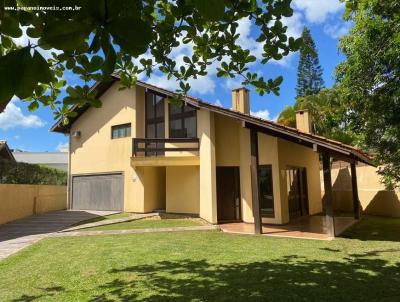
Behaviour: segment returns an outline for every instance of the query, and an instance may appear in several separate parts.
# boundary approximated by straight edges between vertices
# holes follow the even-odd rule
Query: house
[[[20,162],[32,164],[36,164],[48,167],[65,171],[68,171],[68,152],[29,152],[17,150],[14,150],[12,154],[17,162]]]
[[[5,140],[0,140],[0,158],[3,159],[13,161],[15,162],[15,159]]]
[[[69,206],[73,209],[116,210],[141,213],[162,210],[167,212],[195,214],[213,224],[228,221],[241,221],[254,224],[255,233],[262,232],[261,223],[285,224],[299,217],[325,212],[327,229],[330,235],[334,235],[330,165],[331,158],[338,158],[354,165],[357,161],[372,164],[368,155],[353,147],[310,133],[310,118],[307,111],[297,112],[298,129],[290,128],[250,115],[249,91],[244,88],[232,90],[232,110],[213,105],[196,98],[186,97],[182,107],[170,104],[167,99],[175,93],[140,81],[131,89],[119,90],[118,75],[112,81],[96,83],[93,87],[104,105],[99,109],[75,106],[76,117],[72,118],[68,126],[59,121],[52,127],[51,131],[69,134],[70,142],[70,189]],[[323,160],[325,188],[324,209],[321,197],[320,176],[320,155]],[[353,181],[354,216],[358,219],[359,209],[356,182]],[[352,172],[352,180],[357,176]]]

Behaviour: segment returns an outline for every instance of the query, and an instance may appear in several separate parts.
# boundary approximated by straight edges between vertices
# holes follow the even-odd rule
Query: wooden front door
[[[217,185],[217,218],[219,222],[228,221],[236,221],[241,220],[240,197],[240,186],[239,167],[217,167],[216,173]]]
[[[290,219],[308,215],[309,214],[308,203],[307,180],[306,168],[296,167],[289,167],[286,169],[287,181],[288,198],[289,210],[289,215]]]

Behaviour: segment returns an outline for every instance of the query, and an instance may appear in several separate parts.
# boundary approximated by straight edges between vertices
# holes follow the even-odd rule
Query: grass
[[[81,221],[73,225],[74,226],[82,225],[84,224],[97,222],[105,220],[116,219],[129,217],[130,215],[130,213],[115,213],[117,214],[112,214],[104,216],[100,216],[96,217],[86,220]]]
[[[93,231],[114,230],[124,230],[133,229],[156,228],[182,227],[198,226],[202,224],[198,221],[190,219],[154,219],[150,218],[148,219],[142,219],[128,222],[124,222],[113,224],[95,227],[82,229],[79,231]]]
[[[393,221],[369,216],[365,221],[351,229],[347,235],[354,239],[340,238],[333,241],[321,241],[253,236],[230,235],[218,232],[156,233],[129,235],[74,237],[45,239],[15,255],[0,262],[0,301],[200,301],[400,301],[400,232],[394,237],[379,236],[388,229]],[[371,240],[365,240],[365,233],[380,232]],[[399,220],[393,220],[396,228]]]

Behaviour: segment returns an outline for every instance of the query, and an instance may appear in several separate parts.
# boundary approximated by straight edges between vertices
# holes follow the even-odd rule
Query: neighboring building
[[[303,131],[287,127],[250,115],[249,92],[244,88],[232,90],[232,111],[189,97],[185,98],[185,106],[179,107],[169,104],[166,100],[175,93],[138,81],[134,88],[119,90],[118,77],[111,82],[99,82],[91,89],[96,89],[103,104],[102,108],[78,107],[72,109],[78,113],[68,127],[57,121],[51,131],[70,134],[70,164],[71,182],[70,207],[74,209],[117,210],[132,212],[149,212],[162,209],[167,212],[195,214],[212,223],[227,221],[242,221],[254,224],[257,233],[261,223],[284,224],[298,217],[322,212],[320,177],[320,153],[323,154],[327,187],[330,183],[330,157],[337,157],[352,163],[359,161],[371,164],[370,158],[361,151],[350,146],[309,133],[308,112],[298,112],[298,121]],[[325,206],[329,231],[333,229],[332,203],[328,187]],[[358,201],[355,205],[355,216],[358,211]]]
[[[14,150],[13,154],[17,162],[22,162],[32,164],[36,164],[65,171],[68,171],[68,152],[29,152]]]
[[[5,140],[0,140],[0,158],[8,160],[15,161],[15,159]]]

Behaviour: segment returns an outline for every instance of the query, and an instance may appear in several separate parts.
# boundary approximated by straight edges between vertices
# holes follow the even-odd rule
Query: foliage
[[[293,106],[288,106],[279,114],[278,122],[287,126],[296,127],[296,115],[295,111],[303,109],[308,109],[312,117],[313,133],[348,144],[356,145],[360,144],[360,136],[355,134],[351,129],[350,122],[347,117],[349,113],[347,112],[346,108],[342,106],[340,92],[337,87],[329,89],[322,89],[318,94],[301,97],[298,98]]]
[[[265,64],[272,59],[278,60],[299,48],[302,40],[286,36],[287,27],[283,25],[282,18],[291,16],[293,12],[290,6],[291,0],[236,1],[224,0],[85,0],[78,1],[64,0],[53,1],[49,0],[3,0],[0,7],[0,84],[0,102],[7,102],[14,96],[30,101],[29,109],[34,110],[40,105],[50,106],[56,113],[56,117],[68,118],[75,114],[70,110],[70,104],[101,106],[95,92],[90,90],[89,85],[94,81],[110,79],[112,72],[118,72],[124,87],[132,87],[141,72],[149,76],[157,69],[180,84],[179,94],[186,94],[190,88],[188,81],[206,75],[211,64],[216,64],[218,77],[243,77],[243,85],[253,85],[260,94],[271,93],[279,94],[279,87],[283,79],[281,76],[268,80],[250,71],[248,66],[257,60],[247,49],[243,49],[237,44],[238,34],[238,21],[243,18],[248,18],[255,24],[259,33],[257,41],[264,44],[261,63]],[[179,66],[171,57],[171,53],[182,44],[193,45],[194,53],[191,57],[183,56],[183,65]],[[47,7],[55,5],[59,7],[76,7],[81,8],[76,10],[49,10],[43,11],[5,10],[6,7],[40,6]],[[37,39],[37,42],[22,48],[17,47],[13,39],[24,35],[21,26],[25,28],[28,37]],[[66,72],[71,72],[79,76],[85,84],[80,86],[67,85],[64,76]],[[48,61],[40,54],[39,49],[54,50]],[[67,96],[61,102],[56,99],[66,85]]]
[[[303,45],[300,48],[300,56],[297,73],[296,98],[311,95],[317,94],[324,86],[324,81],[322,77],[323,70],[319,62],[319,58],[315,43],[308,28],[304,27],[302,34]]]
[[[67,185],[67,172],[34,164],[31,164],[0,159],[0,183],[7,184],[27,184],[50,185]]]
[[[350,114],[349,117],[355,132],[363,135],[365,144],[370,147],[375,154],[377,162],[381,167],[381,172],[387,185],[395,186],[400,184],[400,57],[400,2],[396,1],[360,0],[356,1],[347,1],[345,19],[355,24],[350,33],[341,40],[340,49],[346,55],[346,60],[337,67],[337,76],[343,99],[343,106],[347,107]]]

